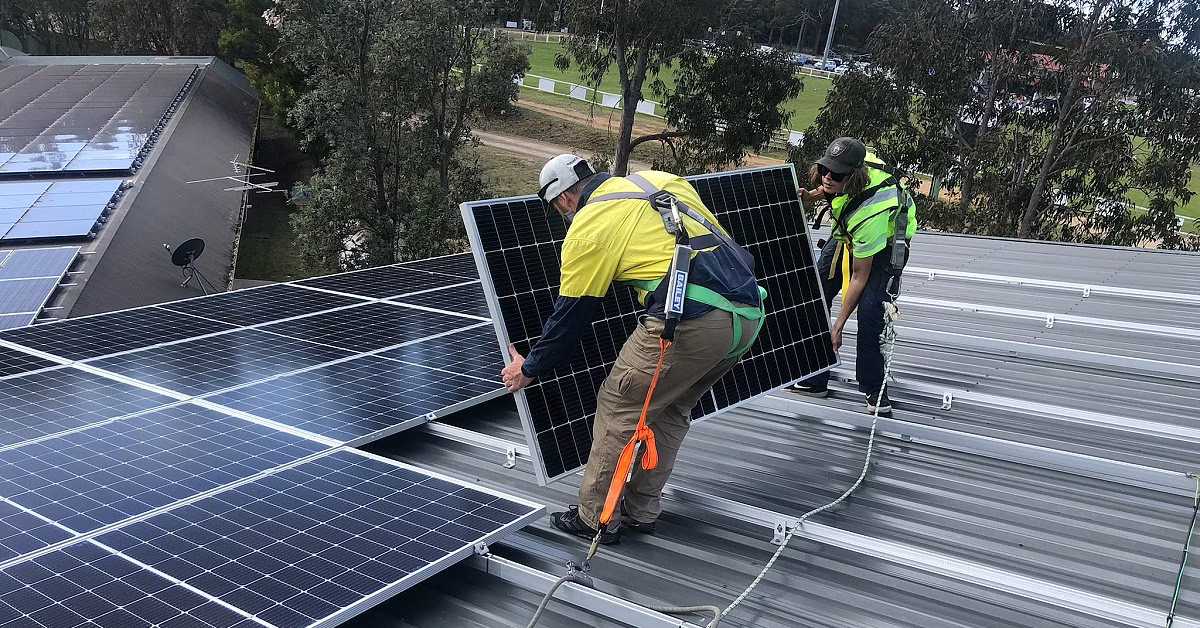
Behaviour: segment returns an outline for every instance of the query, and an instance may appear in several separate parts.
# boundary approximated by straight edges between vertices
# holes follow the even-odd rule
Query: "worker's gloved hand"
[[[513,344],[509,344],[509,349],[511,361],[501,372],[502,381],[509,392],[516,392],[532,383],[533,379],[525,376],[522,370],[525,359],[517,350]]]

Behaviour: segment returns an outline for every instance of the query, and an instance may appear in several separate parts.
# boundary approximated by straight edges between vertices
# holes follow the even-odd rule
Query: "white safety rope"
[[[895,345],[895,321],[899,319],[899,310],[893,301],[885,302],[884,329],[880,336],[881,347],[885,357],[883,380],[876,402],[876,407],[870,430],[863,467],[856,481],[836,499],[801,515],[783,539],[779,547],[757,576],[745,590],[727,606],[721,614],[722,618],[729,615],[732,610],[742,603],[761,582],[782,554],[795,534],[809,518],[834,507],[843,502],[859,487],[866,477],[872,456],[881,403],[887,387]]]

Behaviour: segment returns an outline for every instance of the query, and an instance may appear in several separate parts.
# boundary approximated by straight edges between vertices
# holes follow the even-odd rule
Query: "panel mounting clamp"
[[[505,452],[505,461],[503,465],[504,468],[509,469],[515,468],[517,452],[515,447],[508,447]]]
[[[1055,322],[1055,317],[1053,313],[1048,313],[1045,317],[1045,327],[1048,329],[1053,329]]]
[[[942,398],[942,406],[941,406],[943,410],[948,410],[952,409],[952,407],[954,396],[952,392],[944,392]]]

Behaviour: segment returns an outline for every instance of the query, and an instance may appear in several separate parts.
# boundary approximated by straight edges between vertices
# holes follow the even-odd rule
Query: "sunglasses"
[[[822,165],[818,164],[817,167],[818,173],[821,178],[828,176],[835,182],[842,182],[853,172],[837,173],[832,171]]]

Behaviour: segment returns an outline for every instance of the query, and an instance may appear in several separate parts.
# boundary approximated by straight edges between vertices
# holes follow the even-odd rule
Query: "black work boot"
[[[656,522],[643,523],[630,518],[625,507],[624,500],[621,504],[622,524],[622,529],[626,528],[637,533],[650,535],[655,534]]]
[[[572,505],[564,512],[552,513],[551,518],[552,524],[558,529],[568,533],[592,541],[596,536],[597,531],[583,522],[579,516],[578,506]],[[603,545],[616,544],[620,542],[620,528],[619,524],[615,526],[610,525],[601,533],[599,543]]]
[[[807,396],[817,398],[824,398],[828,396],[829,392],[827,383],[813,384],[806,383],[802,381],[794,384],[790,388],[791,391]]]
[[[877,407],[879,416],[890,416],[892,411],[892,406],[886,390],[882,391],[882,399],[878,392],[873,394],[866,394],[867,413],[875,415]]]

